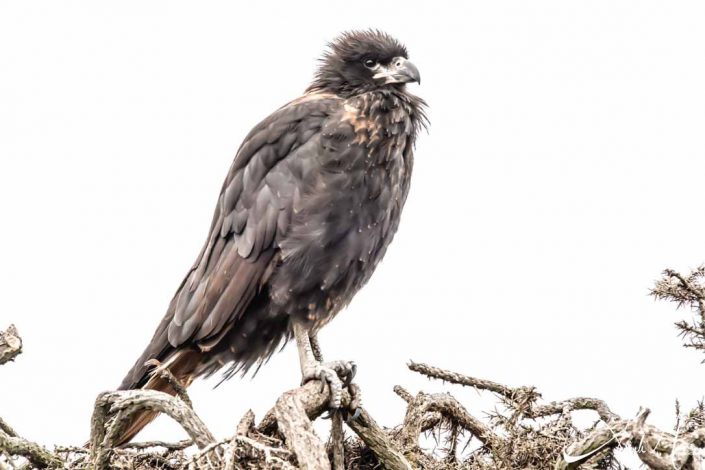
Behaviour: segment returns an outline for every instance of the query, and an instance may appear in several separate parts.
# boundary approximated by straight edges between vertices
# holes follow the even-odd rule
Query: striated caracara
[[[304,96],[289,102],[254,127],[239,148],[222,187],[206,243],[175,294],[149,345],[123,380],[120,389],[155,389],[175,394],[170,385],[153,373],[155,364],[168,369],[186,386],[196,377],[207,376],[227,365],[226,379],[266,360],[283,342],[296,338],[303,380],[322,379],[330,385],[332,408],[340,407],[340,390],[352,379],[356,366],[350,361],[319,362],[315,357],[316,333],[342,309],[371,276],[395,234],[409,188],[415,138],[425,124],[424,101],[405,90],[408,82],[420,82],[419,70],[409,61],[406,48],[387,34],[371,30],[344,33],[331,44]],[[144,411],[129,422],[119,441],[125,443],[154,418],[155,412]]]

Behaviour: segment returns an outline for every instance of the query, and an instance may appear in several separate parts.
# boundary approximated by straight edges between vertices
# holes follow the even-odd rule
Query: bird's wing
[[[307,155],[317,151],[319,143],[316,138],[328,117],[340,108],[340,100],[330,95],[311,95],[290,103],[269,116],[251,131],[239,149],[222,188],[207,240],[198,258],[174,296],[167,312],[149,345],[123,382],[121,388],[136,388],[145,382],[148,368],[143,364],[150,359],[166,360],[172,352],[184,345],[191,344],[205,350],[213,347],[228,331],[233,320],[243,312],[269,274],[275,256],[277,241],[285,232],[301,191],[302,173],[307,171]]]

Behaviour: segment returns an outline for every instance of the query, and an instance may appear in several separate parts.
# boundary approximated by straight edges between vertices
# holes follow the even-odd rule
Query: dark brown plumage
[[[307,93],[271,114],[248,134],[237,153],[223,185],[205,246],[177,291],[152,340],[123,381],[120,389],[150,388],[174,393],[167,384],[151,375],[147,360],[157,359],[187,386],[196,376],[207,376],[227,365],[226,378],[266,360],[284,342],[290,339],[294,322],[314,332],[330,320],[369,279],[397,229],[400,214],[408,192],[413,160],[412,153],[417,132],[425,123],[422,100],[405,91],[405,83],[420,80],[418,71],[407,59],[407,50],[391,37],[378,31],[346,32],[331,44]],[[146,412],[135,419],[122,436],[122,443],[129,440],[154,417]]]

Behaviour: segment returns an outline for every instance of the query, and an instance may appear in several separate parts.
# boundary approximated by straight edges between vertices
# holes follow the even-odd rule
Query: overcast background
[[[654,410],[649,422],[670,429],[677,397],[687,409],[703,396],[701,355],[683,348],[671,323],[691,314],[652,300],[647,291],[666,266],[686,270],[705,261],[702,187],[705,169],[705,2],[593,1],[382,2],[357,0],[346,2],[1,2],[0,16],[0,329],[14,321],[25,340],[25,354],[0,369],[0,415],[22,434],[46,444],[78,444],[87,438],[95,394],[115,387],[148,342],[171,297],[204,242],[222,180],[244,135],[262,118],[306,89],[324,44],[345,29],[377,27],[405,41],[424,81],[411,89],[429,102],[430,132],[419,137],[412,187],[397,238],[370,283],[320,336],[326,357],[357,360],[365,405],[382,424],[400,423],[405,405],[391,390],[398,383],[412,391],[450,389],[478,415],[493,405],[473,392],[430,382],[405,369],[410,358],[511,385],[535,385],[548,401],[582,395],[604,398],[615,411],[629,418],[643,405]],[[191,389],[196,409],[217,436],[228,436],[250,406],[260,418],[279,394],[300,382],[295,346],[289,345],[253,378],[234,379],[213,390],[217,380],[199,381]],[[178,428],[164,418],[144,431],[142,437],[181,438]]]

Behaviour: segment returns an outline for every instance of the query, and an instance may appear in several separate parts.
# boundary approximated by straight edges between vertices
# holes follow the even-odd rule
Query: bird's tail
[[[156,372],[157,368],[167,368],[183,387],[188,387],[192,382],[195,376],[195,372],[198,366],[199,352],[194,349],[170,350],[162,358],[151,356],[149,347],[132,368],[118,390],[129,390],[142,389],[155,390],[174,395],[177,393],[169,382]],[[120,437],[116,440],[115,445],[126,444],[159,414],[154,411],[145,409],[135,412],[124,426]]]

